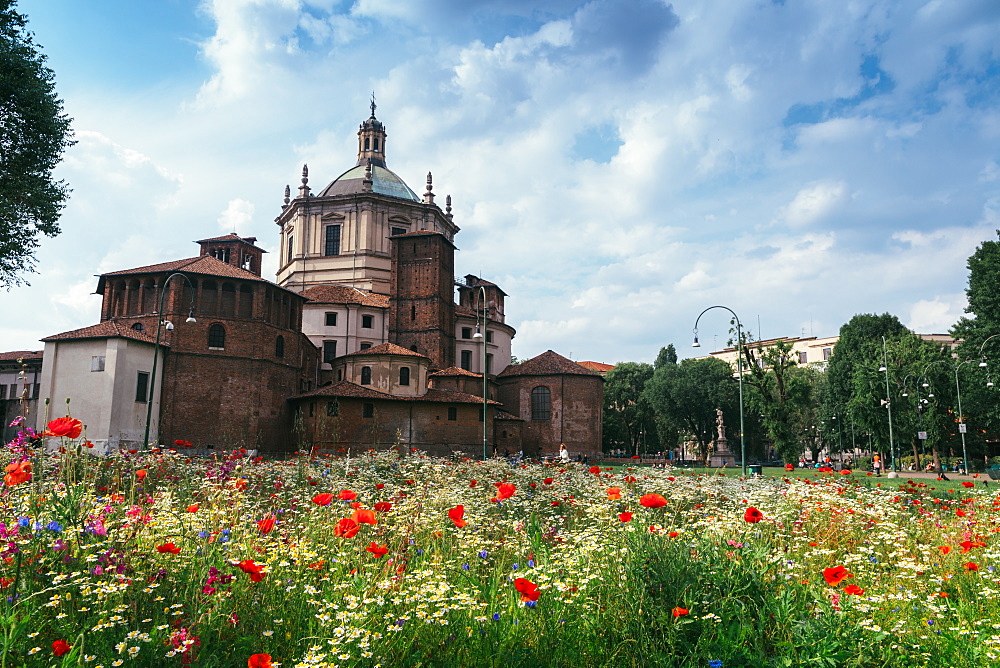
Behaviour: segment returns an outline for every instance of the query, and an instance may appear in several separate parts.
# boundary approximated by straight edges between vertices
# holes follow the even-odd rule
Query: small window
[[[807,352],[799,352],[798,355],[798,363],[801,364],[806,364],[807,362]]]
[[[148,399],[149,379],[149,372],[139,371],[137,373],[137,381],[135,401],[141,403],[146,403]]]
[[[275,356],[279,358],[284,357],[284,339],[282,335],[278,335],[276,339],[275,344]]]
[[[309,405],[308,414],[309,418],[314,417],[315,407],[315,402],[310,402]]]
[[[363,403],[362,418],[374,418],[374,403]]]
[[[457,407],[448,407],[448,421],[457,421]]]
[[[461,368],[465,370],[471,370],[471,361],[472,355],[471,351],[464,350],[461,351],[460,364]]]
[[[830,358],[832,353],[832,348],[823,348],[823,360],[827,362]]]
[[[409,386],[410,382],[410,367],[401,367],[399,373],[399,385],[404,386]]]
[[[40,384],[37,383],[33,385],[32,390],[32,394],[31,398],[36,400],[39,398],[40,390]]]
[[[361,385],[372,385],[372,372],[371,367],[367,366],[363,366],[361,370]]]
[[[493,341],[493,332],[488,330],[486,332],[486,342],[488,343],[492,343]]]
[[[484,410],[482,406],[480,406],[478,410],[478,421],[483,422]]]
[[[411,320],[415,320],[416,318],[416,313],[415,304],[411,302]]]
[[[289,234],[287,241],[287,251],[286,262],[290,262],[292,260],[293,246],[293,236]]]
[[[0,400],[6,399],[7,391],[7,384],[0,384]]]
[[[325,312],[325,326],[332,327],[337,325],[337,312]]]
[[[91,372],[100,372],[105,370],[105,356],[92,356],[91,367]]]
[[[325,232],[324,256],[336,256],[340,254],[341,226],[339,225],[326,225]]]
[[[486,374],[493,374],[493,354],[486,354]]]
[[[546,421],[550,419],[551,414],[550,391],[548,387],[542,386],[538,386],[533,389],[531,393],[531,408],[532,420],[539,421]]]
[[[339,416],[339,404],[337,400],[328,401],[326,405],[326,415],[329,417],[335,417]]]
[[[467,327],[463,327],[461,331],[461,338],[466,339],[472,339],[472,328]]]
[[[343,373],[342,369],[338,369],[336,373],[336,377],[338,382],[342,381],[343,379]]]
[[[337,341],[323,341],[323,363],[332,363],[337,355]]]
[[[131,329],[136,330],[134,331],[143,332],[144,331],[144,327],[143,323],[139,322],[135,322],[131,327]]]
[[[372,344],[368,342],[364,342],[360,344],[360,350],[364,351],[370,349],[372,346]]]
[[[223,326],[219,324],[214,324],[209,328],[208,335],[208,345],[209,349],[225,349],[225,338],[226,334]]]
[[[362,321],[361,328],[371,329],[373,326],[373,315],[362,315]]]
[[[392,236],[397,236],[402,235],[407,233],[407,230],[405,228],[397,227],[391,227],[390,234]]]

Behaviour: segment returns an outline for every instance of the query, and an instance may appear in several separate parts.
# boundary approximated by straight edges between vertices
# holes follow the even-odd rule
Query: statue
[[[725,430],[723,418],[723,413],[721,409],[716,409],[717,418],[716,420],[718,436],[718,440],[722,441],[726,440],[725,435]]]

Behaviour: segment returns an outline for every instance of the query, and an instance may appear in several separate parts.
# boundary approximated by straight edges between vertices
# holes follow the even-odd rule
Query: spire
[[[374,167],[386,168],[385,157],[385,149],[386,133],[383,124],[375,118],[376,103],[373,91],[370,105],[371,111],[371,116],[361,124],[358,133],[359,142],[357,166],[365,165],[369,160]]]
[[[369,192],[373,190],[372,162],[370,158],[366,165],[366,169],[364,178],[362,182],[362,187],[364,191]]]
[[[453,219],[452,208],[452,198],[450,194],[446,196],[446,205],[445,214],[448,219],[451,220]]]
[[[298,196],[302,198],[309,197],[310,193],[310,189],[308,185],[308,164],[303,164],[301,183],[299,190]]]
[[[434,204],[434,194],[432,191],[432,176],[431,172],[428,172],[426,182],[426,190],[423,196],[424,203],[430,204]]]
[[[288,206],[290,202],[290,186],[286,184],[284,191],[283,208]]]

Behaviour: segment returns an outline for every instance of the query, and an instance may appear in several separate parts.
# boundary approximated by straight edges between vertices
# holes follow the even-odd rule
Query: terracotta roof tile
[[[361,350],[345,354],[344,357],[349,356],[384,355],[397,355],[415,357],[429,359],[426,355],[404,348],[396,344],[387,342],[365,350]]]
[[[392,395],[352,383],[348,381],[339,381],[296,396],[291,399],[302,399],[320,397],[337,397],[364,398],[376,400],[416,402],[482,404],[482,398],[474,395],[446,390],[430,389],[424,395],[416,397]],[[495,400],[488,400],[488,404],[494,406],[503,405]]]
[[[481,378],[481,374],[476,373],[454,366],[428,374],[430,377],[443,376],[463,376]]]
[[[381,295],[360,290],[350,286],[332,284],[330,285],[320,285],[310,287],[299,293],[311,302],[319,304],[357,304],[377,308],[388,308],[389,299],[387,295]]]
[[[548,349],[548,351],[517,365],[510,365],[500,373],[498,377],[507,377],[531,375],[589,375],[600,377],[600,374],[590,370]]]
[[[600,373],[605,373],[613,369],[615,365],[611,365],[592,361],[580,361],[578,364],[592,371]]]
[[[0,352],[0,361],[15,361],[19,359],[41,359],[43,355],[43,351],[12,351],[8,352]]]
[[[199,240],[194,243],[202,243],[222,241],[230,241],[235,240],[242,241],[250,245],[254,245],[258,238],[254,237],[241,237],[235,233],[231,233],[218,237]]]
[[[477,314],[475,310],[469,307],[459,304],[455,304],[455,311],[456,315],[464,316],[472,318],[476,318]]]
[[[139,331],[115,321],[108,320],[95,325],[54,335],[40,339],[44,341],[73,340],[120,337],[152,344],[156,343],[155,339],[147,333]],[[169,347],[169,345],[161,340],[159,345]]]
[[[524,422],[524,419],[503,410],[497,410],[495,417],[495,419],[513,421],[520,421]]]
[[[187,273],[250,280],[272,283],[247,270],[228,264],[210,256],[198,256],[200,257],[189,258],[102,274],[100,278],[133,274],[173,272],[182,270]]]

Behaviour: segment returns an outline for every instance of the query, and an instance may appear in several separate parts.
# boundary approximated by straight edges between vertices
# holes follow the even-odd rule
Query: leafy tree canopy
[[[34,257],[40,233],[50,237],[59,233],[58,219],[70,191],[64,182],[52,180],[52,172],[64,150],[73,143],[69,117],[63,111],[62,102],[55,94],[53,72],[44,65],[45,59],[26,28],[26,17],[15,12],[15,0],[0,0],[0,286],[9,287],[23,283],[22,273],[34,271]]]
[[[988,343],[987,347],[983,347],[989,337],[995,334],[1000,334],[1000,241],[988,240],[982,243],[968,260],[969,280],[966,292],[968,303],[966,311],[975,317],[962,317],[952,330],[952,336],[963,341],[959,350],[960,356],[967,359],[978,355],[981,349],[986,356],[1000,359],[1000,335]],[[1000,229],[996,232],[1000,237]]]

